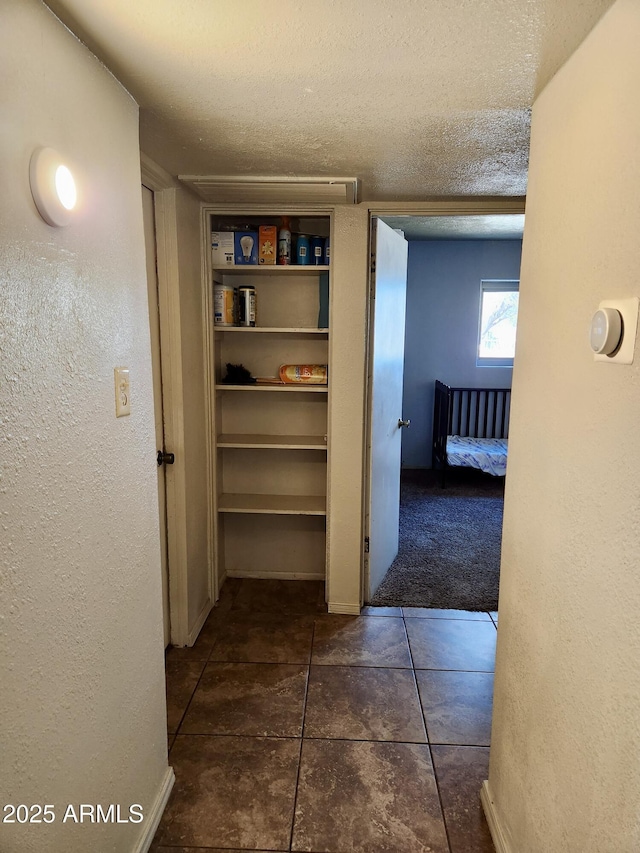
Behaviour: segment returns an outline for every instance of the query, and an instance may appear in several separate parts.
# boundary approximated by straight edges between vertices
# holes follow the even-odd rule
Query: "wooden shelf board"
[[[270,385],[265,383],[259,384],[235,385],[219,383],[214,387],[218,391],[273,392],[306,393],[328,393],[328,385],[277,384]]]
[[[313,435],[277,435],[255,434],[220,434],[217,439],[217,447],[236,448],[285,449],[317,450],[324,451],[328,448],[323,436]]]
[[[236,494],[222,493],[218,499],[218,511],[228,513],[295,515],[303,515],[326,516],[326,498],[322,496],[294,495],[242,494]]]
[[[321,273],[330,271],[330,267],[322,265],[289,265],[285,266],[275,265],[217,266],[213,266],[213,271],[225,274],[246,276],[249,275],[256,275],[315,276]]]
[[[297,335],[322,335],[326,336],[329,332],[329,328],[304,328],[255,327],[224,326],[220,325],[214,326],[216,334],[220,332],[231,333],[258,334],[259,333]]]

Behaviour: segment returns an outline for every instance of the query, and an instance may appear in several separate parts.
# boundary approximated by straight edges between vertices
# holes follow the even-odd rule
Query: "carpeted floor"
[[[445,490],[440,488],[438,475],[431,471],[403,471],[401,494],[399,553],[371,601],[372,606],[413,606],[480,611],[497,611],[504,480],[471,470],[461,469],[449,472]]]

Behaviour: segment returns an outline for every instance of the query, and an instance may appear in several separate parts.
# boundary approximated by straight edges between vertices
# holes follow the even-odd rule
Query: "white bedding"
[[[508,443],[507,439],[494,439],[453,436],[448,436],[446,448],[448,465],[457,466],[473,467],[496,476],[502,476],[506,474],[507,451]]]

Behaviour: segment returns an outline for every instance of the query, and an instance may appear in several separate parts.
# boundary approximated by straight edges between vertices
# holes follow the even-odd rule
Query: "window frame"
[[[493,358],[493,357],[480,356],[480,352],[482,329],[482,318],[483,300],[485,292],[499,292],[508,293],[517,292],[519,295],[519,289],[520,279],[514,279],[498,280],[492,279],[482,279],[480,283],[480,294],[478,316],[478,330],[476,346],[476,367],[507,367],[512,368],[514,363],[514,357]],[[519,308],[519,298],[518,300],[518,310]],[[517,332],[517,322],[516,324],[516,334]]]

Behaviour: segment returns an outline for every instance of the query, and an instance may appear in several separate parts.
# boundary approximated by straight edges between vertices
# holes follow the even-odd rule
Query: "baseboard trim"
[[[328,602],[328,612],[332,614],[360,615],[361,609],[360,605],[356,605],[334,602]]]
[[[254,579],[271,579],[294,580],[325,580],[325,574],[320,572],[312,573],[282,572],[238,572],[228,571],[226,577],[231,578]]]
[[[148,853],[152,843],[175,782],[175,774],[172,767],[168,767],[161,787],[149,813],[145,818],[144,826],[142,835],[133,850],[133,853]]]
[[[187,646],[190,647],[194,645],[203,626],[213,607],[213,603],[209,598],[202,609],[188,635]]]
[[[512,853],[496,811],[493,799],[491,795],[488,780],[484,780],[480,794],[481,802],[495,848],[496,853]]]

